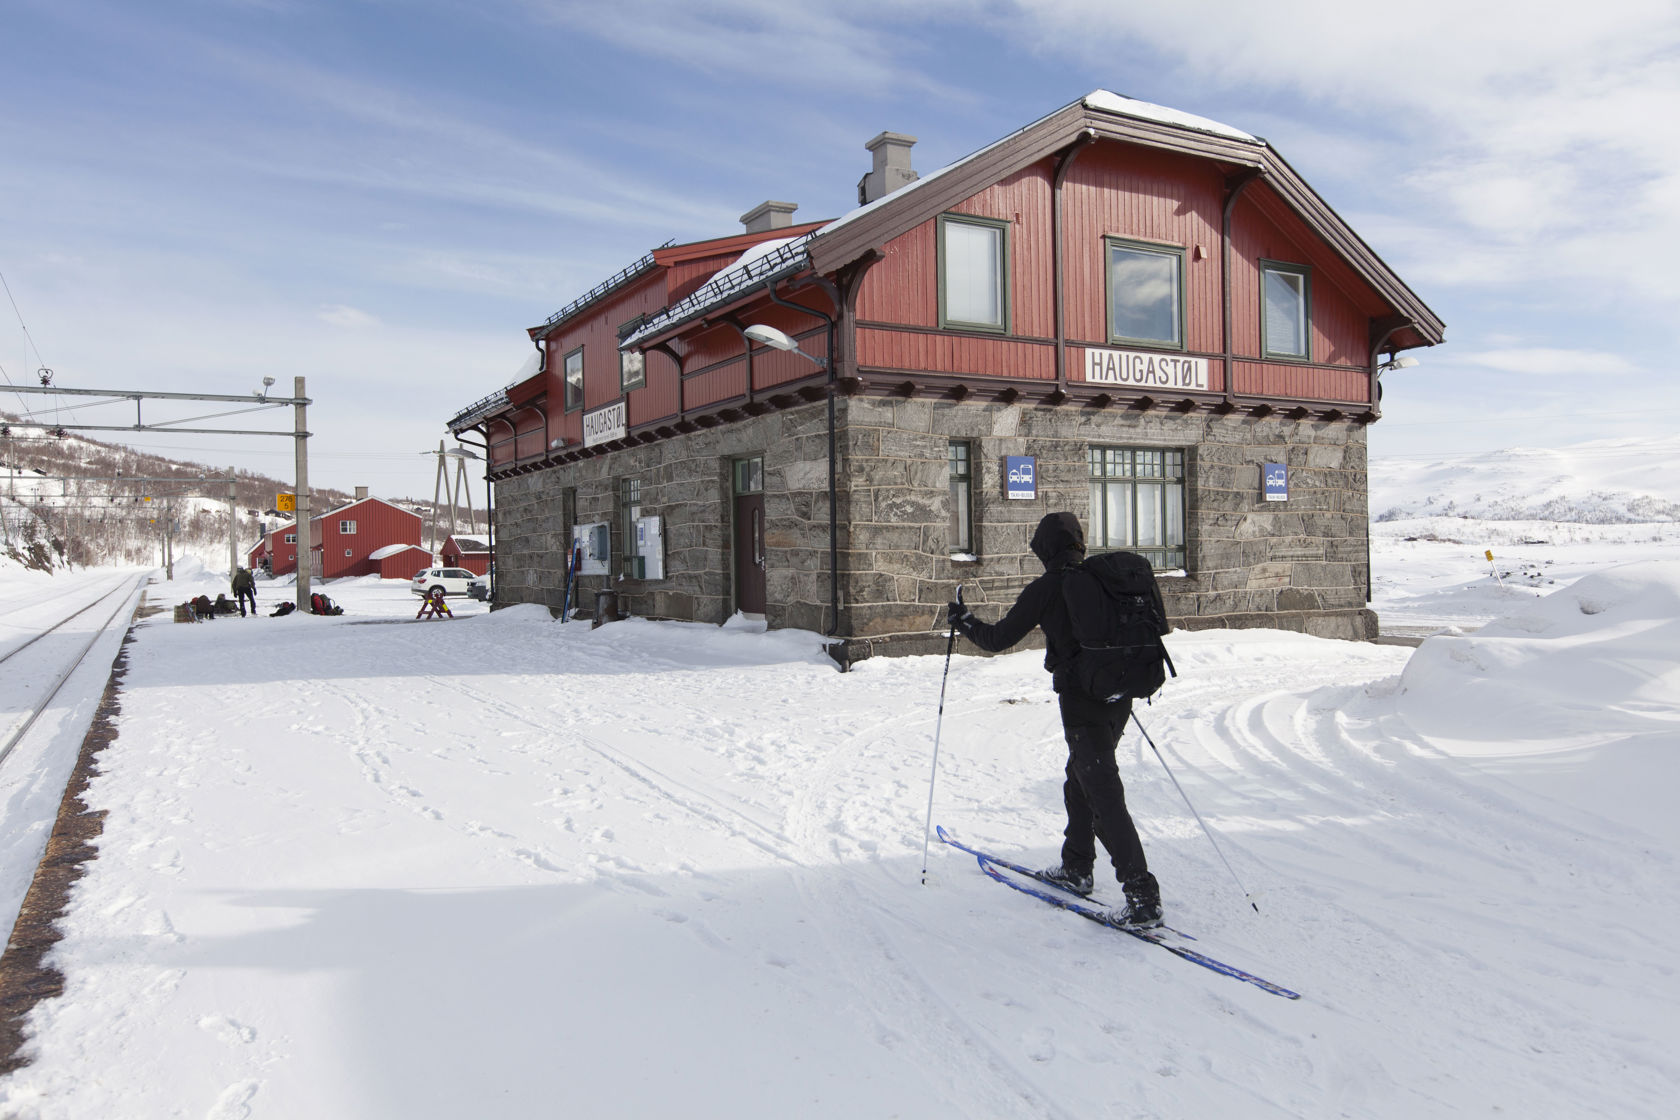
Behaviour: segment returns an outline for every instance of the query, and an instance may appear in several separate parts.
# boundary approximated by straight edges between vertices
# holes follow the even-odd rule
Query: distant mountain
[[[165,527],[169,526],[168,545],[174,557],[194,556],[214,570],[227,567],[230,533],[238,555],[256,543],[262,531],[292,519],[270,513],[275,494],[290,491],[293,484],[250,472],[175,460],[121,445],[104,443],[69,433],[57,438],[12,430],[16,418],[0,412],[0,556],[12,563],[41,570],[69,566],[143,565],[164,563]],[[326,510],[352,500],[344,491],[311,488],[312,509]],[[431,503],[378,495],[429,520]],[[233,480],[233,522],[230,530],[228,503],[230,473]],[[480,532],[479,524],[463,531]],[[141,478],[167,481],[136,482]]]
[[[1638,524],[1680,521],[1680,436],[1602,440],[1552,449],[1516,448],[1484,454],[1426,459],[1374,458],[1370,465],[1370,508],[1373,520],[1381,522],[1432,517],[1450,517],[1496,521],[1548,521],[1587,524]]]

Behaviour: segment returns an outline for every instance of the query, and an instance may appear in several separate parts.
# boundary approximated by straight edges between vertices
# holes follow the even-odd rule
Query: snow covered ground
[[[0,1082],[0,1115],[22,1117],[1010,1117],[1667,1117],[1680,1076],[1674,788],[1680,769],[1680,548],[1664,526],[1563,526],[1494,541],[1505,526],[1459,518],[1377,527],[1377,607],[1421,629],[1453,627],[1416,650],[1263,631],[1180,633],[1168,639],[1181,675],[1141,717],[1262,912],[1251,910],[1160,764],[1132,731],[1122,745],[1122,774],[1172,921],[1208,953],[1304,993],[1290,1003],[1001,888],[937,842],[921,886],[925,818],[943,657],[867,661],[840,675],[810,634],[630,620],[595,630],[525,607],[419,623],[406,584],[359,579],[328,586],[344,616],[141,622],[130,653],[118,735],[89,794],[109,816],[55,956],[68,990],[32,1014],[34,1063]],[[1056,859],[1064,750],[1037,653],[951,663],[933,815],[961,839],[1036,864]],[[221,584],[202,576],[168,585],[168,602]]]

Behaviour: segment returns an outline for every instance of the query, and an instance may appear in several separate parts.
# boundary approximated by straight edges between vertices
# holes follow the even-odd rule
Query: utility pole
[[[228,482],[227,504],[229,524],[229,537],[228,552],[230,581],[237,573],[238,566],[235,476],[230,475]]]
[[[308,486],[307,431],[305,378],[300,376],[294,378],[294,429],[296,464],[296,523],[298,530],[298,552],[296,608],[307,613],[310,605],[311,557],[312,536],[310,518],[310,500]]]

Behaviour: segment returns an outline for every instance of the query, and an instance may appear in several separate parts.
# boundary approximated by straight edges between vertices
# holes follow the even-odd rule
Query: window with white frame
[[[357,520],[341,520],[339,523],[339,531],[341,535],[355,535],[357,532]]]
[[[968,441],[950,441],[948,445],[949,503],[948,546],[952,555],[972,555],[976,553],[973,516],[973,489],[972,444]]]
[[[1105,242],[1109,313],[1109,341],[1116,343],[1129,343],[1177,349],[1184,349],[1184,252],[1181,248],[1107,238]]]
[[[1262,348],[1265,357],[1306,361],[1310,359],[1309,310],[1310,300],[1310,272],[1302,266],[1272,261],[1261,261],[1262,296]]]
[[[297,543],[297,536],[295,532],[284,534],[284,543],[293,544]]]
[[[580,347],[565,355],[563,360],[564,382],[564,411],[569,412],[581,409],[584,399],[584,349]]]
[[[946,213],[937,220],[937,241],[940,327],[1001,332],[1008,331],[1009,302],[1008,281],[1008,223],[1001,220]]]
[[[1126,549],[1146,557],[1156,571],[1186,568],[1185,523],[1185,455],[1182,449],[1137,447],[1090,447],[1090,521],[1088,545],[1092,551]]]

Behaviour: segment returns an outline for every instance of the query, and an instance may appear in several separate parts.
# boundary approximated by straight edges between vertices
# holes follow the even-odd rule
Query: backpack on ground
[[[317,615],[342,615],[343,609],[335,604],[329,597],[320,593],[311,593],[311,612]]]
[[[1070,664],[1074,679],[1085,694],[1101,700],[1146,699],[1162,687],[1168,673],[1177,676],[1160,636],[1170,631],[1160,593],[1149,561],[1133,552],[1115,551],[1092,557],[1067,572],[1061,587],[1079,650]]]

